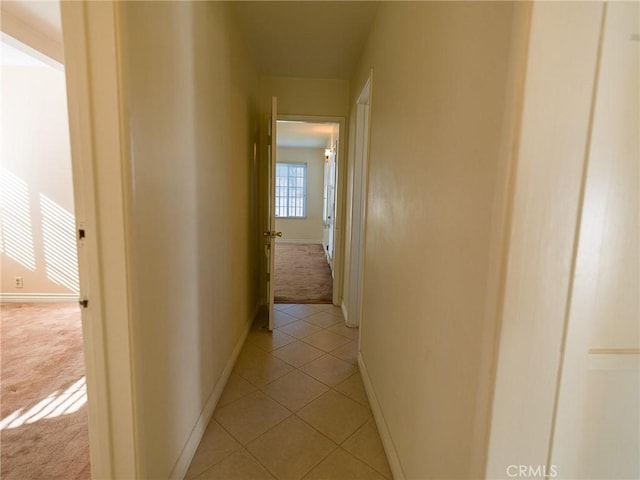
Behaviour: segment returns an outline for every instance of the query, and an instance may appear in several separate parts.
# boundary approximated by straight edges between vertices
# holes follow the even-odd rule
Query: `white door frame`
[[[345,117],[335,116],[291,115],[287,114],[277,116],[278,121],[298,121],[312,123],[335,123],[339,125],[338,149],[336,153],[336,184],[334,230],[334,245],[333,260],[334,276],[332,298],[333,305],[339,306],[342,302],[344,278],[343,277],[344,270],[343,265],[343,251],[345,243],[344,233],[345,229],[345,209],[347,164],[345,147],[346,143]]]
[[[78,257],[81,297],[89,302],[82,312],[83,337],[86,369],[91,467],[92,478],[139,478],[134,407],[134,389],[131,326],[132,316],[131,267],[128,252],[131,242],[127,213],[130,209],[130,173],[128,168],[126,132],[122,128],[126,117],[123,110],[117,23],[117,2],[60,2],[64,35],[65,61],[76,219],[78,228],[84,228],[84,240],[78,242]]]
[[[355,327],[359,326],[362,314],[362,295],[364,276],[364,269],[366,225],[369,151],[370,137],[370,114],[372,83],[372,70],[356,102],[356,115],[353,182],[351,228],[349,283],[349,305],[347,305],[347,313],[346,322],[348,326]]]

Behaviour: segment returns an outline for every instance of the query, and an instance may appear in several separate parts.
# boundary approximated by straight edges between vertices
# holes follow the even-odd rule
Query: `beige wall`
[[[503,205],[494,206],[494,191],[504,176],[501,146],[513,8],[511,3],[393,2],[382,4],[352,87],[352,106],[373,67],[371,130],[363,308],[361,327],[361,356],[381,412],[382,430],[386,429],[398,461],[396,475],[408,478],[482,478],[489,398],[483,384],[490,381],[491,335],[486,343],[481,340],[495,329],[495,318],[485,317],[487,296],[496,280],[489,275],[495,215],[503,215]]]
[[[139,452],[142,478],[167,478],[172,471],[219,380],[252,317],[257,301],[255,248],[252,240],[256,238],[255,171],[252,156],[257,114],[257,76],[250,65],[225,4],[214,2],[134,2],[118,4],[121,16],[123,67],[132,177],[132,251],[134,294],[133,341],[138,444],[144,448]]]
[[[321,243],[323,236],[323,213],[324,155],[324,149],[310,148],[278,147],[277,152],[277,161],[284,163],[303,163],[307,165],[307,172],[306,219],[276,219],[276,230],[283,232],[282,241],[299,241],[313,243]]]
[[[271,96],[278,96],[278,113],[282,115],[343,116],[348,116],[349,82],[345,80],[333,79],[300,78],[284,77],[262,77],[260,81],[261,100],[262,112],[269,112]]]
[[[16,295],[78,294],[78,280],[70,145],[64,72],[43,64],[40,66],[2,66],[2,149],[1,153],[2,243],[1,293]],[[15,288],[14,277],[23,277],[24,288]]]

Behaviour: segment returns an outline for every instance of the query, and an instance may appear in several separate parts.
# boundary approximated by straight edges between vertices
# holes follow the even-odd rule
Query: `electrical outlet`
[[[15,277],[15,288],[23,288],[23,277]]]

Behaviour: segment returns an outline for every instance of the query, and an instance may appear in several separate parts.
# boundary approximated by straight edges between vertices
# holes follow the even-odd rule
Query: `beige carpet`
[[[0,477],[5,480],[52,479],[90,479],[90,472],[83,354],[80,311],[76,304],[2,304],[0,308],[1,410],[1,464]]]
[[[275,251],[275,303],[332,303],[333,280],[322,245],[318,244],[297,244],[277,243]]]

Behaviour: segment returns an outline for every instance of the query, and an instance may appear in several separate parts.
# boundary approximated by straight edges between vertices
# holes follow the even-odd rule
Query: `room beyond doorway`
[[[2,163],[0,171],[0,259],[2,274],[0,280],[0,355],[1,373],[0,444],[0,477],[6,480],[40,478],[91,479],[87,386],[82,315],[78,302],[81,288],[78,254],[75,187],[70,138],[65,66],[57,58],[35,49],[20,39],[31,38],[18,29],[13,37],[3,32],[0,41],[2,86],[0,115],[4,120],[1,133]]]
[[[283,233],[277,240],[275,251],[275,303],[332,303],[334,298],[334,263],[336,239],[335,219],[336,215],[337,158],[340,124],[335,122],[316,122],[289,120],[277,120],[277,153],[275,194],[276,230]]]

